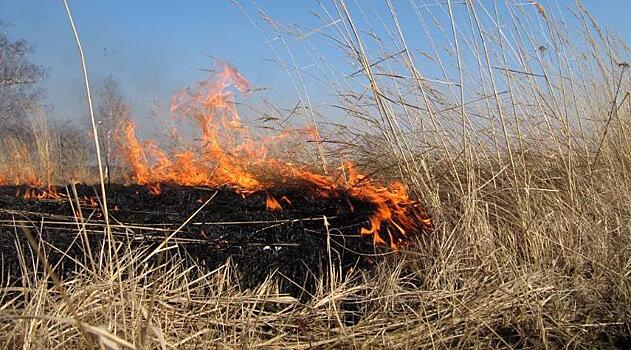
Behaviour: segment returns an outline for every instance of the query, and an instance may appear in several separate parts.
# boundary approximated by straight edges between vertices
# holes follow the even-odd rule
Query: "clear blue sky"
[[[231,62],[256,86],[270,89],[276,92],[275,99],[289,102],[294,94],[286,74],[279,65],[271,61],[274,55],[258,30],[230,0],[182,1],[141,1],[101,0],[89,1],[69,0],[85,48],[91,77],[95,82],[111,74],[119,80],[125,94],[132,100],[137,114],[146,114],[154,100],[166,103],[172,92],[205,77],[197,68],[209,68],[208,54]],[[34,61],[48,68],[49,74],[45,86],[49,100],[55,107],[54,116],[73,118],[85,116],[80,70],[77,53],[61,0],[0,0],[0,19],[11,24],[7,31],[10,37],[27,39],[35,45]],[[241,0],[242,5],[259,26],[266,27],[256,9],[261,8],[279,22],[314,27],[323,22],[314,17],[313,13],[322,13],[318,1],[286,0],[261,0],[257,3],[247,0]],[[627,18],[631,12],[631,1],[625,0],[610,1],[585,0],[584,3],[600,23],[613,29],[631,42],[631,21]],[[561,9],[573,3],[569,0],[558,0]],[[313,96],[327,93],[314,86]],[[401,0],[394,0],[395,6]]]

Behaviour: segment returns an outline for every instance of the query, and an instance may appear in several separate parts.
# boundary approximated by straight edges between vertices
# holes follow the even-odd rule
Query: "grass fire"
[[[631,341],[631,178],[627,169],[631,161],[631,108],[630,51],[623,36],[606,27],[581,3],[463,1],[353,2],[338,0],[284,6],[243,1],[139,6],[122,2],[94,5],[71,2],[33,4],[29,0],[0,8],[0,344],[7,348],[187,349],[192,348],[507,348],[628,348]]]

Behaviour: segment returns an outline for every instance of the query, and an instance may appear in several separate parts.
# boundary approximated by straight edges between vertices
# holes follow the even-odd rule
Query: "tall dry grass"
[[[30,111],[26,126],[19,135],[10,136],[0,139],[0,184],[19,185],[35,185],[43,187],[64,183],[75,182],[88,183],[94,177],[91,165],[91,148],[83,134],[84,129],[63,121],[48,120],[44,110],[40,108],[35,108]]]
[[[339,156],[354,158],[365,167],[406,181],[416,196],[432,210],[436,229],[432,236],[418,237],[412,246],[380,260],[373,272],[357,271],[343,279],[334,268],[329,283],[323,283],[310,301],[304,302],[279,294],[275,275],[256,290],[239,290],[231,264],[212,272],[201,271],[176,254],[165,258],[163,266],[150,267],[140,264],[143,254],[118,245],[116,266],[109,270],[90,265],[55,290],[46,273],[30,273],[24,261],[24,289],[5,288],[1,301],[0,340],[9,347],[18,347],[191,348],[610,348],[628,348],[631,335],[631,228],[629,167],[631,163],[629,77],[627,47],[610,32],[599,27],[580,3],[570,9],[544,7],[537,3],[429,2],[404,4],[387,0],[381,8],[339,0],[321,7],[322,26],[309,36],[321,34],[346,54],[357,73],[329,71],[344,120],[320,125],[324,140],[336,140],[328,150],[331,163]],[[288,53],[292,51],[289,38],[295,34],[266,19]],[[420,51],[410,44],[421,35],[430,43],[430,50]],[[404,28],[400,16],[413,14],[418,26]],[[319,58],[316,44],[299,42]],[[309,90],[297,79],[297,91]],[[278,60],[292,61],[276,51]]]

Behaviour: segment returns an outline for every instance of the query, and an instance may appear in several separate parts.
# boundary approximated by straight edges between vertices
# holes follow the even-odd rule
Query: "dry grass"
[[[23,291],[5,288],[0,300],[0,342],[7,347],[49,347],[74,348],[87,346],[154,348],[515,348],[624,348],[631,339],[631,180],[628,169],[631,164],[629,77],[626,46],[594,23],[580,4],[572,12],[521,4],[487,8],[478,2],[452,3],[424,7],[412,4],[412,12],[418,17],[419,29],[433,45],[433,51],[421,53],[406,44],[413,34],[400,27],[397,8],[387,0],[383,19],[337,0],[330,8],[323,7],[323,29],[349,56],[359,73],[332,83],[348,121],[346,126],[335,125],[340,147],[329,151],[335,156],[351,156],[366,166],[403,179],[433,213],[437,231],[379,262],[373,272],[358,272],[322,285],[311,301],[305,303],[277,293],[276,275],[256,290],[239,290],[232,265],[208,273],[198,270],[177,254],[165,257],[165,265],[150,267],[140,264],[143,254],[118,246],[116,267],[91,266],[63,282],[63,293],[51,283],[47,273],[27,273],[24,261]],[[376,40],[367,18],[375,18],[386,30],[387,40]],[[418,67],[434,63],[440,78],[426,78]],[[350,304],[360,318],[356,325],[348,323]],[[279,36],[292,35],[274,27]]]
[[[68,123],[47,120],[42,110],[33,110],[30,114],[29,127],[23,134],[4,138],[0,140],[0,184],[35,184],[43,187],[55,184],[73,182],[86,182],[93,178],[93,171],[90,166],[90,146],[82,133],[82,129]]]

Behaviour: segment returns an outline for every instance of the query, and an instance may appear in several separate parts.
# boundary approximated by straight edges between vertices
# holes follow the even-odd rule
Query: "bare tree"
[[[131,104],[123,95],[116,79],[111,75],[100,83],[97,92],[98,103],[97,114],[100,136],[104,152],[104,157],[107,174],[108,182],[111,178],[111,172],[119,166],[117,158],[113,156],[116,132],[122,120],[131,114]]]
[[[27,111],[37,102],[41,96],[42,91],[38,83],[44,79],[45,71],[42,66],[32,63],[29,57],[33,50],[32,46],[27,40],[11,40],[6,33],[7,24],[0,21],[0,136],[13,135],[20,137],[28,135]]]

